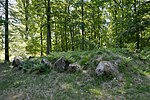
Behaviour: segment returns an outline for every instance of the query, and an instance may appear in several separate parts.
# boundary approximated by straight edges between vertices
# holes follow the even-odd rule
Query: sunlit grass
[[[15,99],[22,100],[26,99],[33,100],[72,100],[70,99],[77,100],[106,100],[106,99],[110,100],[114,100],[118,99],[121,100],[130,99],[134,100],[134,99],[138,100],[139,99],[146,100],[149,98],[150,88],[149,86],[150,82],[149,60],[148,62],[147,58],[145,62],[139,59],[138,56],[135,56],[125,50],[119,50],[115,49],[113,50],[109,50],[101,49],[103,50],[98,50],[79,52],[60,52],[56,53],[56,52],[50,54],[47,58],[53,63],[59,58],[63,56],[67,59],[72,63],[76,62],[82,65],[82,72],[70,73],[64,72],[60,73],[55,70],[52,70],[47,73],[38,74],[32,73],[23,72],[22,70],[17,70],[11,69],[6,65],[0,65],[1,69],[0,70],[0,100],[8,100]],[[122,59],[123,61],[119,67],[119,77],[109,77],[103,76],[97,77],[94,72],[96,67],[98,63],[97,61],[101,59],[111,61],[111,60]],[[35,62],[35,66],[40,66],[38,62],[42,58],[36,58]],[[32,65],[32,62],[27,65]],[[30,66],[25,66],[28,67]]]

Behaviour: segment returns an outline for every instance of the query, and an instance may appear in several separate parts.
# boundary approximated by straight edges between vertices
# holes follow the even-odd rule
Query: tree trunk
[[[139,33],[139,29],[137,28],[136,28],[137,29],[135,35],[136,33],[136,49],[139,49],[140,48],[139,43],[140,43],[139,39],[140,39]],[[137,18],[138,20],[137,16],[138,18],[137,11],[136,4],[137,6],[136,0],[134,0],[134,11],[136,15],[135,16],[135,20],[136,22],[134,23],[137,23]],[[136,25],[135,27],[137,27]]]
[[[47,16],[47,55],[50,54],[51,48],[51,35],[50,22],[50,8],[51,10],[50,5],[50,0],[48,0],[47,7],[47,14],[46,12]]]
[[[25,11],[25,21],[26,31],[25,38],[28,39],[28,34],[29,36],[28,32],[29,28],[28,27],[29,22],[28,24],[29,20],[28,22],[28,12],[29,0],[25,0],[25,5],[24,3]]]
[[[98,35],[99,43],[98,41],[99,45],[100,47],[101,45],[101,38],[100,27],[101,29],[100,24],[99,24],[98,25]],[[100,19],[100,11],[98,6],[98,19],[99,23],[101,22],[99,21]]]
[[[136,35],[136,49],[140,49],[140,39],[139,32],[137,32]]]
[[[41,56],[43,56],[43,36],[42,31],[42,27],[40,27],[40,32],[41,44]]]
[[[67,36],[67,16],[65,16],[65,26],[64,24],[65,32],[65,51],[69,50],[68,49]],[[67,15],[67,6],[65,6],[65,12]]]
[[[70,27],[70,33],[71,33],[71,49],[72,49],[72,51],[74,51],[74,26],[72,28]],[[72,29],[73,28],[73,29]]]
[[[73,19],[70,18],[69,21],[70,21],[69,28],[70,33],[71,45],[69,48],[70,48],[70,50],[74,51],[74,25],[72,25],[73,23]],[[70,16],[70,5],[69,3],[68,9],[68,13]]]
[[[61,36],[61,48],[62,50],[60,51],[64,51],[64,43],[63,34],[64,33],[60,32]]]
[[[58,44],[58,39],[57,32],[55,32],[55,52],[58,51],[58,47],[59,49]],[[57,30],[56,21],[54,25],[55,29],[56,30]],[[55,18],[54,17],[54,19],[55,19]]]
[[[117,29],[118,25],[119,24],[115,23],[115,33],[117,36],[118,38],[118,27]],[[117,20],[117,10],[115,5],[114,17],[115,21]],[[116,40],[116,44],[118,48],[118,40]]]
[[[95,9],[94,11],[95,8],[93,6],[92,10],[92,14],[93,26],[92,30],[94,31],[92,31],[94,34],[94,39],[96,39],[96,35],[95,28]]]
[[[8,26],[8,0],[6,0],[5,3],[5,62],[9,62],[9,41],[8,36],[9,34],[8,29],[9,31]]]
[[[81,21],[82,26],[81,24],[82,30],[82,42],[81,49],[84,50],[84,7],[83,9],[84,4],[84,0],[82,0],[82,4],[81,8],[82,12],[82,23]]]
[[[121,32],[119,40],[120,44],[121,45],[119,45],[121,49],[123,46],[123,39],[122,35],[124,24],[123,26],[124,20],[124,14],[123,10],[124,12],[123,5],[124,5],[123,0],[121,0],[121,8],[122,14],[121,18],[122,16],[121,25]]]

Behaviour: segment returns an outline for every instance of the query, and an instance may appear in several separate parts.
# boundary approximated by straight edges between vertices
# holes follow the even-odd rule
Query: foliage
[[[49,50],[53,52],[71,51],[75,51],[90,50],[101,48],[127,48],[133,51],[136,49],[140,49],[141,50],[146,47],[149,47],[150,43],[149,26],[149,8],[150,10],[149,2],[144,0],[132,0],[128,1],[122,0],[118,1],[114,0],[95,0],[97,1],[89,0],[71,0],[73,1],[67,0],[50,0],[50,11],[47,13],[48,4],[47,0],[16,0],[16,4],[9,5],[9,13],[10,19],[9,23],[10,31],[9,37],[10,43],[10,56],[14,54],[19,50],[26,53],[25,55],[31,54],[35,56],[40,55],[45,55],[48,42],[47,41],[47,23],[48,25],[47,18],[47,14],[51,16],[50,17],[50,26],[51,40],[49,37],[50,46]],[[1,29],[3,30],[3,26]]]
[[[141,59],[145,60],[150,61],[150,48],[144,48],[140,53]]]
[[[23,65],[21,66],[23,71],[26,72],[33,73],[37,73],[37,74],[45,72],[50,72],[51,69],[50,66],[44,65],[46,64],[41,63],[41,59],[39,58],[31,58],[31,59],[24,61]]]
[[[0,15],[0,26],[3,25],[4,21],[1,17]]]
[[[52,53],[48,56],[37,58],[33,58],[25,60],[23,65],[22,68],[26,73],[26,71],[29,72],[48,72],[53,69],[54,65],[54,64],[59,58],[63,57],[67,59],[70,63],[79,63],[77,64],[81,65],[81,70],[88,69],[92,69],[94,71],[95,66],[97,66],[99,62],[100,61],[104,60],[105,61],[111,61],[119,59],[121,59],[123,60],[122,65],[123,67],[131,61],[132,61],[133,58],[132,57],[128,57],[133,53],[131,53],[126,49],[95,49],[96,50],[80,52],[75,51],[65,52],[54,52]],[[45,58],[49,60],[52,65],[51,67],[45,66],[41,61],[42,58]],[[146,57],[141,53],[142,56],[140,57]],[[136,59],[136,55],[135,58],[133,55],[134,59]],[[93,71],[92,73],[94,73]]]
[[[39,42],[39,39],[37,38],[33,38],[30,40],[28,40],[26,48],[26,51],[35,56],[36,55],[42,50],[40,48],[41,46]]]

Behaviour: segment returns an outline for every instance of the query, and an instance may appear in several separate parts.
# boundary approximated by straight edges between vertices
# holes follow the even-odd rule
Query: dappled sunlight
[[[72,84],[65,84],[67,83],[63,84],[62,83],[61,88],[64,90],[72,89],[74,88],[70,85]]]
[[[19,87],[17,86],[21,85],[25,83],[25,80],[18,80],[14,82],[13,85],[15,87]]]
[[[11,71],[11,69],[6,70],[2,71],[2,73],[6,73]]]
[[[82,72],[83,74],[87,74],[88,72],[88,70],[83,70]]]
[[[89,89],[90,93],[97,97],[103,95],[102,91],[99,89],[93,88],[95,89]]]
[[[10,99],[15,100],[21,99],[23,95],[23,93],[19,93],[17,94],[12,96]]]
[[[0,71],[0,79],[6,77],[10,74],[12,70],[10,69],[6,69],[2,71]]]
[[[80,94],[84,94],[84,92],[80,87],[80,89],[72,85],[74,84],[72,83],[73,84],[69,83],[71,84],[67,84],[64,86],[66,87],[62,89],[66,89],[64,90],[74,94],[75,95]]]
[[[3,100],[3,97],[8,97],[8,100],[16,100],[16,99],[20,100],[24,99],[33,100],[41,99],[48,100],[69,100],[73,99],[78,100],[84,100],[82,99],[89,100],[106,100],[106,99],[110,100],[115,99],[113,100],[131,99],[136,98],[140,95],[140,98],[147,98],[149,91],[150,76],[149,69],[150,68],[146,66],[150,63],[145,63],[137,58],[131,57],[127,55],[122,54],[122,55],[115,53],[109,51],[109,52],[97,50],[98,51],[79,52],[81,53],[75,52],[66,53],[68,52],[58,53],[52,53],[46,58],[54,63],[57,59],[63,56],[73,63],[75,62],[81,64],[81,71],[72,73],[64,71],[65,72],[59,72],[53,69],[51,71],[39,74],[29,72],[25,72],[22,70],[18,70],[12,69],[8,67],[3,67],[0,74],[0,79],[5,79],[0,82],[0,92],[2,95],[2,100]],[[97,76],[95,73],[95,69],[97,65],[100,61],[106,60],[110,61],[117,60],[121,60],[119,68],[119,72],[118,75],[113,77],[109,76]],[[40,62],[41,58],[37,58],[35,57],[29,65],[28,62],[26,66],[30,71],[34,67],[38,66],[42,63]]]
[[[150,15],[150,1],[146,0],[0,0],[0,63],[0,100],[148,100],[150,97],[150,32]]]
[[[150,79],[150,73],[146,72],[143,73],[143,74]]]

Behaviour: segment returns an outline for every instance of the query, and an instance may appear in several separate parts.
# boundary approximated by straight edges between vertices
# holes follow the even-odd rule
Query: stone
[[[72,63],[74,64],[69,64],[68,68],[67,69],[68,72],[75,72],[80,70],[81,68],[82,67],[78,64],[76,63]]]
[[[97,61],[99,62],[103,60],[103,57],[101,56],[97,56],[96,58],[96,62]]]
[[[117,66],[121,64],[122,62],[122,60],[120,59],[115,60],[111,61]]]
[[[69,65],[69,61],[68,61],[63,57],[59,58],[54,64],[54,68],[60,71],[66,71]]]
[[[49,61],[49,60],[44,58],[41,60],[41,64],[42,63],[47,66],[50,67],[52,67],[52,65]]]
[[[101,75],[111,75],[118,74],[118,71],[117,66],[109,61],[101,61],[98,65],[95,71],[98,76]]]
[[[14,57],[13,61],[12,62],[12,66],[15,67],[20,67],[23,63],[22,59],[21,61],[22,58],[18,56],[19,57]]]

